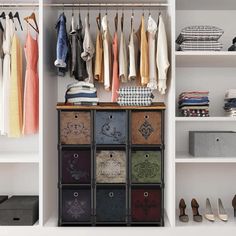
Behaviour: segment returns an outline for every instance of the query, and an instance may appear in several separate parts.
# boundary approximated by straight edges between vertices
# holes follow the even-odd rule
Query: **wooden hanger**
[[[39,32],[39,30],[36,18],[34,11],[30,16],[25,17],[24,19],[38,34]],[[29,21],[29,20],[33,20],[33,21],[35,24],[35,26],[32,25]]]
[[[117,32],[118,28],[118,12],[117,12],[115,17],[114,20],[115,28],[115,32]]]
[[[101,15],[100,11],[97,17],[96,16],[96,21],[98,28],[99,31],[101,31]]]

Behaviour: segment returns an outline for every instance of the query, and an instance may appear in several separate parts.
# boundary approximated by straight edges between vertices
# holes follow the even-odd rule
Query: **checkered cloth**
[[[223,47],[223,46],[220,42],[214,41],[185,41],[179,46],[181,51],[220,51]]]
[[[117,101],[117,103],[121,106],[150,106],[152,103],[152,98],[148,97],[138,97],[132,96],[128,96],[126,97],[119,97]]]
[[[205,40],[215,41],[219,40],[219,38],[223,35],[224,31],[218,27],[212,26],[200,25],[202,26],[192,26],[186,27],[183,29],[182,29],[180,34],[176,40],[177,45],[178,44],[182,44],[182,42],[187,41],[198,41],[202,40],[207,41]]]
[[[153,91],[149,88],[145,87],[124,87],[119,89],[118,93],[120,97],[129,96],[138,96],[149,97],[153,97],[152,92]]]

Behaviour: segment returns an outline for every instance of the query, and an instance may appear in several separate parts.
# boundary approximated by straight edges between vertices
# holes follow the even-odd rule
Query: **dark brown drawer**
[[[91,123],[90,112],[82,112],[84,111],[75,112],[71,111],[73,112],[61,112],[60,115],[60,140],[61,144],[90,144],[91,142]]]
[[[131,211],[132,221],[137,221],[137,222],[141,221],[146,222],[159,222],[161,219],[161,206],[162,198],[161,189],[143,188],[133,188],[131,192]]]
[[[61,153],[61,159],[62,167],[61,165],[62,173],[62,183],[65,184],[73,184],[86,183],[90,183],[91,181],[91,151],[89,150],[69,149],[63,149]]]
[[[119,151],[108,150],[104,151],[98,151],[96,155],[96,179],[97,183],[125,183],[126,181],[126,152],[124,151]]]
[[[162,119],[161,112],[156,112],[148,111],[146,112],[132,112],[131,119],[132,125],[131,130],[132,128],[132,135],[131,133],[132,140],[132,144],[161,144],[162,142]]]

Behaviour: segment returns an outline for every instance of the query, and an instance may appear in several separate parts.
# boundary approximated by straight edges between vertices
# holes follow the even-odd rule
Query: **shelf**
[[[235,0],[223,0],[225,1],[219,0],[196,0],[177,0],[176,3],[176,9],[179,10],[235,10],[236,8],[236,4]]]
[[[177,153],[175,161],[177,163],[236,163],[236,157],[194,157],[187,153]]]
[[[39,161],[39,157],[38,153],[30,152],[0,152],[0,163],[38,163]]]
[[[236,121],[236,117],[177,117],[174,119],[178,122],[217,122],[215,121],[220,122],[232,122]]]
[[[236,52],[221,51],[217,52],[207,51],[196,51],[183,52],[177,51],[175,52],[176,58],[176,66],[179,67],[236,67]]]
[[[203,217],[203,221],[201,222],[193,222],[191,213],[192,215],[191,208],[190,210],[189,208],[187,213],[189,217],[189,221],[188,223],[184,223],[179,221],[179,210],[176,210],[176,226],[181,227],[203,227],[207,226],[214,227],[220,226],[221,227],[235,227],[236,223],[236,219],[233,214],[233,208],[231,209],[226,209],[226,211],[228,215],[228,222],[224,222],[220,220],[216,214],[217,213],[217,209],[213,209],[213,211],[215,215],[216,220],[215,222],[211,222],[204,218],[204,210],[202,209],[200,209],[200,215],[201,213]]]

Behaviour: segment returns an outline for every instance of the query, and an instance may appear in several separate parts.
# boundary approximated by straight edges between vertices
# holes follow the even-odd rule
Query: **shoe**
[[[234,217],[236,217],[236,195],[235,195],[232,201],[232,205],[234,209]]]
[[[207,197],[206,202],[206,209],[205,218],[210,221],[213,222],[215,221],[215,217],[212,210],[211,204],[209,199]]]
[[[188,216],[185,212],[186,208],[186,205],[184,199],[181,199],[179,203],[179,207],[180,211],[179,220],[182,222],[187,222],[189,221],[189,217]]]
[[[202,222],[202,215],[200,215],[198,209],[199,209],[199,205],[197,201],[195,200],[197,199],[192,199],[191,204],[192,209],[193,213],[193,220],[196,222]]]
[[[223,206],[221,199],[219,197],[218,202],[218,216],[220,220],[221,218],[221,220],[226,222],[227,220],[228,222],[228,216]]]

